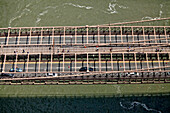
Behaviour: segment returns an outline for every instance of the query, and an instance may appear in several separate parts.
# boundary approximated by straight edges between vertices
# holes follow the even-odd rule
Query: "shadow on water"
[[[170,110],[170,98],[169,94],[163,95],[154,94],[154,95],[150,94],[149,96],[141,95],[128,95],[130,96],[123,95],[119,96],[114,95],[114,96],[109,95],[101,96],[92,95],[88,96],[87,95],[77,96],[58,96],[50,95],[46,96],[40,95],[32,97],[27,97],[24,95],[20,95],[17,97],[12,97],[12,95],[8,95],[7,97],[1,97],[0,100],[0,109],[1,113],[22,113],[20,112],[26,113],[30,113],[34,112],[37,113],[41,112],[46,113],[44,112],[55,113],[53,112],[62,113],[168,113]]]

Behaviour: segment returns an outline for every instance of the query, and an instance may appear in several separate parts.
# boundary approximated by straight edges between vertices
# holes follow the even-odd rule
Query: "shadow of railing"
[[[5,98],[16,97],[20,98],[21,97],[38,97],[36,98],[41,97],[49,97],[64,98],[68,97],[73,98],[99,98],[108,97],[106,98],[113,97],[150,97],[157,96],[157,97],[161,96],[159,97],[164,96],[169,96],[170,94],[170,92],[160,92],[156,93],[128,93],[124,94],[120,93],[113,94],[115,93],[97,93],[93,94],[95,93],[79,94],[0,94],[0,98]]]

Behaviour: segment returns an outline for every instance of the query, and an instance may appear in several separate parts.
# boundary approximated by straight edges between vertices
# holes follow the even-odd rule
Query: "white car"
[[[139,76],[139,73],[135,72],[129,72],[124,74],[127,76]]]
[[[54,76],[55,77],[59,75],[56,73],[47,73],[47,76]]]

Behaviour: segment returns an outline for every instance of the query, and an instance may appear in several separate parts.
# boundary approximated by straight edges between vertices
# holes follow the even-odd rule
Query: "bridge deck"
[[[35,27],[25,28],[27,27],[19,28],[0,28],[0,40],[1,44],[0,53],[0,73],[10,73],[15,75],[13,76],[17,78],[24,77],[32,77],[39,76],[39,78],[45,76],[49,73],[56,73],[58,77],[83,76],[94,76],[100,74],[111,74],[116,77],[126,77],[127,72],[135,72],[139,73],[138,77],[153,77],[157,76],[166,77],[170,71],[170,26],[106,26],[75,26],[53,27]],[[81,72],[78,70],[82,67],[93,68],[93,72]],[[22,69],[24,72],[9,72],[9,69],[13,68],[16,70],[17,67]]]

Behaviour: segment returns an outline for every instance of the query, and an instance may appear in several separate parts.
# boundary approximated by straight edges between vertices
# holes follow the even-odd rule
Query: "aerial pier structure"
[[[91,26],[85,25],[87,26],[67,26],[45,27],[27,27],[5,28],[0,28],[0,40],[1,44],[0,53],[0,75],[12,75],[12,77],[1,77],[0,84],[107,84],[130,83],[166,83],[170,82],[170,26],[125,26],[103,25]],[[17,68],[23,69],[18,73]],[[81,68],[85,69],[82,72]],[[11,68],[15,71],[10,71]]]

